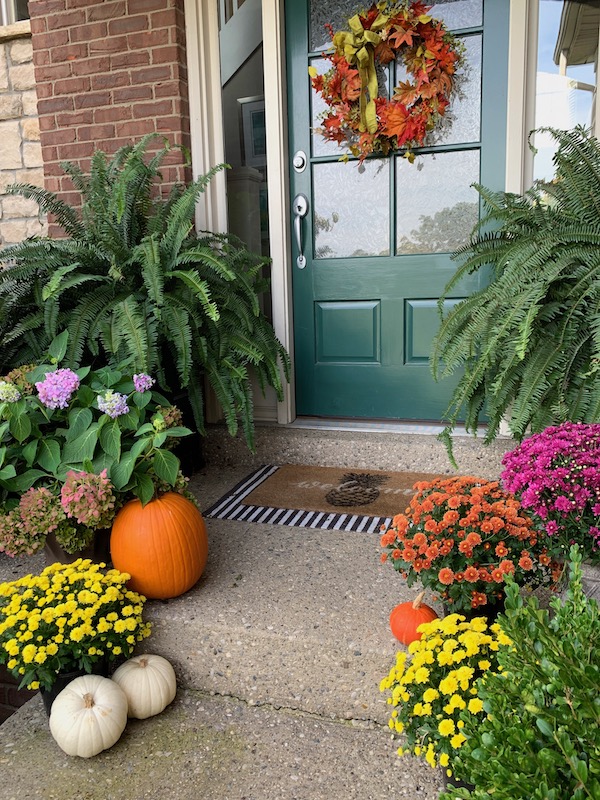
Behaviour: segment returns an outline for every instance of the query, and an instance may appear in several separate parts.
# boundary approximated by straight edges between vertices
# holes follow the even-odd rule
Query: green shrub
[[[507,588],[506,616],[498,619],[514,647],[504,647],[498,652],[499,673],[488,673],[478,687],[478,695],[484,702],[485,719],[475,721],[465,714],[463,734],[468,738],[456,755],[452,764],[457,777],[475,785],[475,790],[452,789],[441,795],[441,799],[468,798],[474,800],[598,800],[600,793],[600,621],[597,602],[584,596],[581,588],[580,555],[575,545],[571,551],[571,579],[565,602],[555,598],[551,603],[554,614],[539,608],[535,598],[524,604],[514,583]]]

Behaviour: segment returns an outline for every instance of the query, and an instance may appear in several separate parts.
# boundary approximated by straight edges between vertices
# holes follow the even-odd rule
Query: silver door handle
[[[304,269],[306,265],[306,258],[303,252],[302,219],[307,215],[309,206],[307,197],[303,194],[298,194],[294,199],[292,204],[294,216],[294,229],[298,253],[296,261],[298,268]]]

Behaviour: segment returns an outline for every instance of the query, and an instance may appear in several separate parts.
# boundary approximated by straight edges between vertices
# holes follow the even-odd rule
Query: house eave
[[[598,45],[598,32],[600,24],[600,3],[579,3],[573,2],[564,4],[561,16],[558,35],[554,53],[554,61],[558,66],[562,53],[566,58],[566,63],[573,66],[594,62]]]

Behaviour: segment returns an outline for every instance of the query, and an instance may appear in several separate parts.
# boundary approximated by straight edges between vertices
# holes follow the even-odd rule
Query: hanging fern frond
[[[454,256],[460,263],[437,306],[442,314],[446,300],[463,277],[491,267],[493,277],[485,287],[455,305],[443,320],[433,346],[431,364],[436,381],[463,368],[446,413],[448,423],[442,437],[451,452],[451,433],[460,418],[465,420],[467,430],[474,432],[487,416],[486,442],[493,441],[504,418],[516,439],[565,420],[599,422],[598,388],[600,369],[600,143],[581,127],[570,131],[543,129],[556,139],[555,178],[551,183],[538,185],[521,196],[478,188],[484,202],[485,213],[474,237]]]
[[[17,186],[12,190],[37,201],[42,210],[56,215],[68,238],[39,237],[9,247],[0,255],[4,266],[0,271],[0,361],[6,370],[41,356],[53,337],[65,329],[70,333],[65,362],[72,368],[102,357],[115,365],[126,361],[134,370],[155,373],[160,389],[178,394],[188,392],[196,424],[203,429],[202,382],[205,377],[214,389],[230,433],[241,428],[250,447],[252,443],[252,393],[249,371],[251,367],[261,386],[272,385],[280,399],[289,371],[289,358],[260,307],[259,296],[269,286],[263,277],[268,261],[250,253],[240,240],[224,234],[193,233],[196,202],[212,178],[227,165],[219,165],[187,186],[175,185],[165,200],[160,193],[160,164],[175,147],[158,134],[149,134],[136,144],[123,146],[110,158],[98,150],[91,159],[89,176],[73,163],[63,165],[83,199],[80,213],[39,187]]]

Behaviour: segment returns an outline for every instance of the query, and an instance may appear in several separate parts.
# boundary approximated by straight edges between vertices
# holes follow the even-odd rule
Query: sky
[[[569,78],[588,83],[595,84],[594,69],[592,64],[567,68],[567,79],[558,75],[558,68],[553,59],[563,5],[560,0],[541,0],[539,19],[538,64],[535,126],[551,126],[559,128],[570,128],[578,124],[590,125],[591,118],[592,92],[574,89]],[[539,151],[534,160],[534,178],[539,179],[550,179],[553,174],[552,158],[555,142],[549,135],[537,136],[535,144]]]

